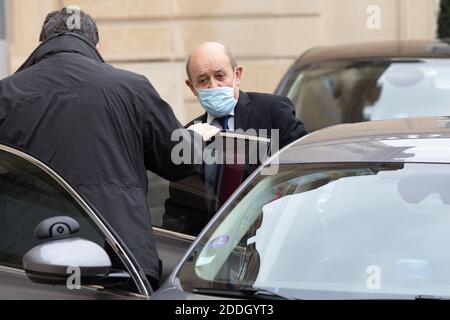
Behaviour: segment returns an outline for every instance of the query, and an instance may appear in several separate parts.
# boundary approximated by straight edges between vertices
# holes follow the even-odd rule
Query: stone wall
[[[165,99],[172,105],[181,122],[186,122],[203,111],[185,85],[184,63],[188,52],[203,41],[219,41],[229,46],[244,67],[243,90],[273,92],[283,74],[300,54],[312,46],[401,39],[434,39],[436,26],[436,0],[206,0],[8,0],[10,31],[10,68],[14,71],[37,45],[41,25],[46,14],[65,5],[78,5],[96,19],[100,30],[101,44],[100,51],[107,61],[117,66],[146,75]],[[371,5],[377,5],[381,11],[381,29],[369,30],[366,23],[369,16],[366,10]]]

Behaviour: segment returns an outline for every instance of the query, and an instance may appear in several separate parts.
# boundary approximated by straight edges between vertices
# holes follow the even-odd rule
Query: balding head
[[[186,72],[189,79],[191,79],[191,63],[196,67],[198,63],[204,62],[205,57],[214,57],[215,60],[222,59],[220,60],[227,59],[230,66],[232,70],[235,70],[237,66],[237,62],[235,58],[231,52],[227,47],[222,44],[215,42],[205,42],[196,48],[189,56],[186,65]]]
[[[205,42],[192,51],[188,58],[186,69],[188,80],[186,80],[186,84],[190,87],[194,94],[197,95],[196,88],[205,88],[203,89],[225,86],[232,87],[235,83],[236,91],[236,98],[239,94],[239,89],[242,72],[242,67],[237,65],[236,60],[230,51],[222,44],[215,42]]]

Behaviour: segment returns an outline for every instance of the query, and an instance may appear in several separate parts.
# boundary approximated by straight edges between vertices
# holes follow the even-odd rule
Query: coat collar
[[[53,36],[40,44],[16,72],[16,73],[30,67],[51,55],[64,52],[78,53],[95,60],[104,63],[103,59],[95,47],[84,37],[75,33],[67,32],[63,32]]]
[[[240,94],[238,102],[235,108],[235,130],[240,129],[247,130],[248,119],[250,114],[250,100],[246,92],[240,91]]]

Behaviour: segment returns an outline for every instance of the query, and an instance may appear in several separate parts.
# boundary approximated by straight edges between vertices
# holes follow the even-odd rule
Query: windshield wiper
[[[235,298],[253,299],[260,300],[295,300],[292,298],[286,297],[278,294],[269,290],[265,289],[250,287],[245,288],[233,289],[226,289],[204,288],[194,288],[192,292],[198,294],[204,294],[216,296]]]

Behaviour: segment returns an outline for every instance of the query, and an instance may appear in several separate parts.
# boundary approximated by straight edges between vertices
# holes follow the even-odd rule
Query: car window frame
[[[271,152],[270,147],[271,139],[266,137],[259,137],[240,133],[230,132],[220,132],[219,135],[223,138],[234,138],[234,139],[254,141],[261,143],[266,143],[268,146],[268,152],[267,157],[261,164],[255,172],[259,171],[259,167],[271,157]],[[177,240],[194,242],[197,237],[191,235],[170,230],[161,226],[153,226],[153,230],[155,234]],[[152,222],[154,218],[152,215],[152,208],[150,203],[149,208],[149,212]],[[240,187],[239,186],[229,198],[233,197]],[[221,208],[218,209],[215,215],[219,212]],[[158,176],[158,179],[166,180]],[[223,207],[226,202],[221,206]]]
[[[394,64],[392,63],[413,62],[432,62],[450,60],[450,55],[436,56],[429,56],[425,54],[403,55],[388,55],[375,57],[371,58],[370,56],[354,57],[348,57],[336,59],[331,58],[314,60],[308,61],[304,61],[309,52],[312,48],[301,55],[290,67],[285,73],[278,84],[274,94],[288,97],[297,80],[302,73],[308,70],[330,66],[338,65],[349,65],[361,63],[369,63],[373,65],[383,63]],[[311,132],[326,128],[330,126],[348,123],[352,123],[374,121],[372,120],[364,120],[364,107],[360,114],[358,113],[342,122],[315,129],[308,128]],[[293,101],[296,114],[299,118],[299,112],[301,108]]]
[[[140,298],[148,299],[153,294],[153,290],[146,279],[142,270],[127,248],[113,230],[90,203],[82,197],[59,175],[50,167],[33,156],[12,146],[4,144],[0,144],[0,152],[5,152],[14,156],[18,157],[42,171],[51,179],[64,189],[83,210],[105,238],[117,256],[120,257],[131,277],[135,283],[139,293],[126,292],[126,295],[131,295]],[[24,270],[11,267],[3,266],[0,261],[0,270],[6,272],[25,275]],[[100,289],[96,286],[88,286],[87,288]]]

